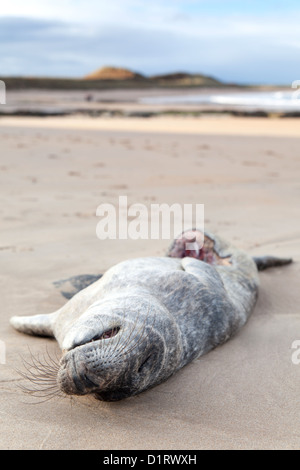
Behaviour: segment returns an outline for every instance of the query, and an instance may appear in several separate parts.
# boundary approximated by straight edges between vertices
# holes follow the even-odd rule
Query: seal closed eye
[[[121,327],[115,327],[117,328],[113,328],[106,331],[100,335],[97,335],[93,337],[90,341],[86,341],[88,342],[86,343],[91,342],[106,339],[110,338],[114,336],[119,332],[120,328]]]
[[[259,283],[258,270],[291,263],[291,259],[276,258],[269,256],[254,259],[244,252],[232,246],[220,237],[194,230],[184,233],[171,244],[166,257],[150,257],[130,259],[113,266],[99,279],[87,285],[86,277],[80,276],[78,282],[72,277],[72,287],[77,286],[78,290],[63,307],[53,313],[23,317],[11,317],[11,325],[22,333],[55,337],[62,350],[62,357],[55,373],[55,383],[64,394],[71,395],[93,394],[98,400],[113,401],[136,395],[162,382],[191,361],[225,342],[245,324],[256,304]],[[85,283],[84,289],[79,291],[81,281]]]

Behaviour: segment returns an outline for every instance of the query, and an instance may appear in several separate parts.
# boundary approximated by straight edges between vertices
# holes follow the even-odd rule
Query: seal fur
[[[98,280],[74,295],[62,308],[51,314],[11,318],[12,326],[23,333],[56,337],[63,352],[56,379],[58,386],[66,395],[77,395],[92,394],[100,400],[114,401],[136,395],[164,381],[187,364],[228,340],[245,324],[254,308],[258,294],[258,269],[276,265],[288,264],[291,260],[266,257],[253,259],[246,253],[232,246],[220,237],[204,233],[204,247],[187,252],[182,248],[186,238],[186,233],[172,243],[166,257],[151,257],[131,259],[120,263],[111,268]],[[194,231],[196,247],[201,232]]]

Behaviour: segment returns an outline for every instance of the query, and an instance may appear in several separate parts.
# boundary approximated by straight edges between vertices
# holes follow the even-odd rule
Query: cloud
[[[188,9],[184,12],[182,1],[166,2],[155,0],[145,7],[145,2],[138,0],[116,0],[112,2],[97,2],[92,0],[85,4],[85,14],[81,2],[77,0],[43,1],[43,16],[49,9],[53,14],[43,18],[37,17],[38,10],[31,16],[35,1],[28,1],[26,16],[12,16],[0,17],[0,75],[18,75],[67,76],[80,77],[103,65],[125,66],[146,74],[153,74],[179,70],[205,73],[227,81],[254,82],[290,83],[294,80],[300,78],[300,69],[296,58],[297,44],[300,44],[299,15],[295,12],[291,18],[287,13],[279,18],[273,14],[263,17],[238,14],[223,16],[205,14],[198,10],[194,14]],[[194,2],[187,2],[191,8]],[[73,9],[67,14],[72,3]]]

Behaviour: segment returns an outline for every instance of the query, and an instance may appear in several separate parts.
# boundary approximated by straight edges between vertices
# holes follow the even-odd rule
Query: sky
[[[154,75],[181,71],[209,75],[224,81],[245,84],[289,84],[300,78],[300,2],[295,0],[86,0],[11,0],[7,3],[2,0],[0,8],[0,76],[26,76],[81,77],[105,65],[129,68],[145,75]]]

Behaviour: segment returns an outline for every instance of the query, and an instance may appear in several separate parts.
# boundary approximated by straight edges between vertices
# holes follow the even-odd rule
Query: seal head
[[[93,304],[73,325],[63,341],[63,355],[57,377],[57,381],[60,388],[65,394],[78,395],[93,394],[96,398],[106,401],[114,401],[135,395],[165,380],[166,372],[169,376],[174,372],[181,352],[179,329],[164,307],[157,299],[141,294],[125,296],[121,293],[117,296]],[[172,342],[175,346],[170,349]]]

